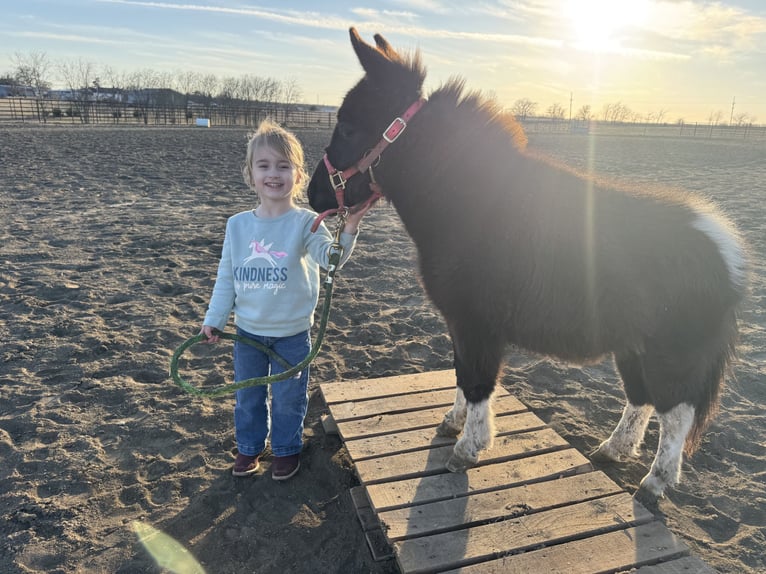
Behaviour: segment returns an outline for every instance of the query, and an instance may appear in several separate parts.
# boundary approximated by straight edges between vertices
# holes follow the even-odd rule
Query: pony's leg
[[[462,472],[476,463],[481,451],[491,446],[494,435],[493,415],[490,402],[500,367],[504,342],[494,337],[479,335],[488,332],[486,328],[468,322],[463,329],[451,328],[455,357],[455,366],[459,390],[458,397],[462,395],[465,402],[465,422],[462,436],[454,446],[452,455],[446,465],[451,472]],[[445,422],[449,425],[447,418],[451,413],[446,413]]]
[[[627,457],[634,457],[638,455],[638,448],[643,440],[644,434],[654,409],[653,405],[634,405],[628,402],[625,407],[621,418],[610,437],[599,446],[591,455],[592,459],[598,461],[613,461],[618,462]]]
[[[491,396],[477,403],[468,402],[465,429],[462,437],[454,446],[452,455],[445,466],[451,472],[464,472],[469,468],[475,465],[481,451],[492,446],[494,435],[494,416],[491,406]]]
[[[689,404],[683,402],[664,413],[658,413],[660,424],[660,435],[658,449],[650,471],[641,481],[641,488],[657,498],[662,497],[666,488],[671,487],[678,483],[680,476],[683,451],[686,439],[694,423],[695,415],[695,408]]]
[[[626,395],[628,399],[621,418],[610,437],[605,441],[591,454],[591,458],[596,461],[613,461],[618,462],[624,458],[636,456],[654,408],[647,392],[644,370],[641,357],[634,353],[626,353],[615,357],[616,366],[622,378]]]
[[[467,408],[467,402],[462,389],[458,386],[456,389],[456,395],[454,405],[445,415],[442,421],[436,429],[436,434],[440,436],[449,437],[457,437],[463,429],[466,420]]]

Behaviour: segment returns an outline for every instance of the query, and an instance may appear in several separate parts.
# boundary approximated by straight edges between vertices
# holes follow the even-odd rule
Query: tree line
[[[542,116],[555,120],[563,121],[569,119],[581,122],[588,122],[598,120],[613,124],[624,123],[637,123],[660,124],[667,123],[668,110],[663,108],[647,113],[636,112],[620,101],[604,104],[599,115],[590,105],[584,105],[574,112],[571,117],[567,119],[567,110],[559,103],[553,103],[546,110]],[[516,117],[522,120],[532,117],[541,117],[538,111],[538,103],[527,98],[523,98],[515,101],[510,110]],[[736,114],[732,113],[729,124],[737,127],[752,126],[757,118],[743,111]],[[725,125],[723,111],[717,109],[709,114],[707,123],[712,126]],[[687,122],[681,116],[673,122],[677,125],[683,125]]]
[[[175,91],[200,104],[207,105],[214,101],[224,103],[237,101],[278,103],[289,105],[299,103],[303,92],[295,79],[282,80],[247,74],[237,77],[218,77],[214,74],[187,71],[161,72],[146,68],[127,72],[119,72],[108,66],[102,66],[83,59],[52,61],[45,52],[17,53],[10,58],[13,68],[0,76],[0,85],[27,89],[31,89],[35,97],[41,98],[50,95],[54,78],[64,85],[68,100],[101,100],[131,97],[136,97],[140,94]]]
[[[214,74],[188,71],[160,72],[146,68],[128,72],[118,72],[108,66],[102,66],[81,59],[53,62],[45,52],[17,53],[10,58],[14,68],[0,76],[0,85],[30,89],[38,99],[50,92],[54,75],[66,86],[66,91],[70,99],[84,101],[127,97],[140,104],[147,105],[146,99],[151,94],[174,91],[182,95],[187,106],[192,99],[196,103],[208,107],[214,102],[225,104],[239,102],[279,103],[288,106],[300,103],[303,91],[295,79],[282,80],[247,74],[237,77],[218,77]],[[668,110],[663,108],[647,113],[636,112],[620,101],[604,104],[599,115],[590,105],[583,105],[573,113],[570,104],[569,114],[561,103],[552,103],[541,115],[538,111],[538,103],[522,97],[514,102],[509,110],[520,120],[536,117],[545,117],[560,121],[568,119],[583,122],[599,120],[609,123],[637,123],[660,124],[667,123]],[[756,118],[745,111],[734,114],[733,108],[728,124],[738,127],[754,125]],[[712,126],[727,126],[723,110],[710,112],[707,123]],[[685,120],[680,117],[675,120],[675,125],[685,125]]]

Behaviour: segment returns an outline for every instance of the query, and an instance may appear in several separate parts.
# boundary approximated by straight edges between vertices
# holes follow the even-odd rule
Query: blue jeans
[[[253,386],[237,390],[234,415],[237,448],[239,453],[252,456],[260,454],[264,449],[271,430],[271,449],[274,455],[281,457],[299,453],[302,449],[302,437],[308,402],[308,390],[309,366],[289,379],[268,385]],[[235,382],[285,371],[285,367],[264,352],[248,344],[237,341],[234,345],[234,370]],[[307,356],[311,349],[310,331],[306,331],[287,337],[270,337],[255,335],[237,328],[237,335],[255,340],[272,350],[292,365],[299,363]],[[272,396],[269,403],[269,390]]]

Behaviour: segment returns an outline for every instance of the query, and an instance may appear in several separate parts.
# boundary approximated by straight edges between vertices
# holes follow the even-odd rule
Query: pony
[[[614,431],[591,455],[594,460],[619,461],[637,454],[651,416],[656,413],[661,431],[656,455],[638,490],[657,498],[679,482],[684,451],[691,456],[717,409],[722,384],[736,354],[739,309],[747,291],[746,249],[735,228],[708,202],[675,189],[642,189],[586,176],[526,149],[525,133],[516,120],[478,92],[467,92],[462,79],[453,77],[424,98],[422,91],[425,74],[419,51],[401,55],[379,34],[371,46],[351,27],[350,40],[365,75],[345,94],[324,159],[317,164],[307,190],[311,207],[324,215],[353,208],[382,194],[393,205],[417,249],[422,286],[444,319],[452,341],[457,385],[455,400],[435,432],[457,438],[446,469],[460,473],[476,464],[481,451],[491,446],[494,432],[490,401],[508,344],[573,363],[588,364],[612,355],[628,401]]]

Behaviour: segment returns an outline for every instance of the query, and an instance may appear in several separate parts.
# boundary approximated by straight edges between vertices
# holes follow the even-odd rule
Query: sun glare
[[[633,0],[629,2],[610,0],[566,0],[565,12],[570,24],[576,48],[597,53],[602,53],[618,51],[621,47],[621,35],[629,27],[642,24],[647,19],[649,0]]]

